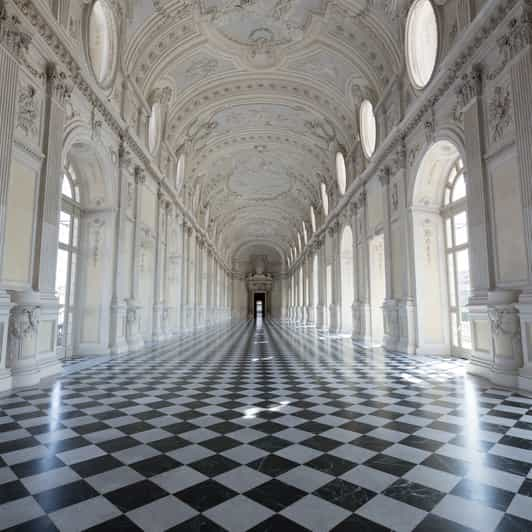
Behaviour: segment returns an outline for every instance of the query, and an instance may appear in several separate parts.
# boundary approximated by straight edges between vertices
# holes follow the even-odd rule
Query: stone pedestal
[[[39,319],[38,345],[37,350],[38,363],[40,374],[40,378],[45,378],[49,376],[58,374],[62,372],[62,363],[57,352],[57,327],[59,304],[58,298],[53,294],[43,294],[42,291],[39,295],[39,304],[40,308]]]
[[[133,299],[129,299],[126,301],[127,305],[126,326],[126,339],[129,351],[136,351],[142,349],[144,346],[144,341],[141,332],[141,311],[142,307]]]
[[[325,315],[326,309],[324,305],[317,305],[316,308],[316,328],[321,329],[325,328]]]
[[[164,305],[161,303],[153,305],[153,329],[152,338],[153,342],[161,342],[165,340],[166,336],[163,329],[163,323]]]
[[[386,351],[396,351],[399,341],[399,322],[398,307],[395,300],[386,300],[382,306],[384,322],[384,329],[383,346]]]
[[[521,335],[523,350],[523,366],[519,373],[519,387],[528,391],[532,392],[532,292],[527,291],[521,294],[517,308],[519,312]]]
[[[314,325],[315,319],[315,315],[314,317],[315,311],[314,306],[309,305],[306,309],[306,324],[309,325]]]
[[[32,386],[38,383],[40,379],[40,375],[38,359],[38,335],[40,312],[40,301],[38,293],[29,290],[24,292],[12,292],[11,299],[13,305],[11,309],[9,319],[7,353],[8,365],[11,369],[13,388]]]
[[[112,355],[120,355],[128,352],[129,348],[126,338],[127,324],[127,305],[124,303],[113,303],[111,306],[111,334],[110,351]]]
[[[9,316],[12,305],[11,300],[7,292],[0,290],[0,393],[9,390],[12,385],[11,369],[7,365],[7,346],[8,332]]]
[[[369,304],[362,302],[358,302],[353,306],[354,322],[353,341],[359,345],[365,347],[369,347],[372,345],[371,330],[371,309]]]
[[[339,332],[340,326],[340,306],[337,304],[331,304],[329,307],[329,332],[334,334]]]
[[[521,330],[518,310],[516,306],[517,296],[516,292],[500,290],[488,293],[488,315],[491,327],[491,339],[493,358],[492,381],[497,384],[510,387],[517,387],[519,371],[523,365],[523,352],[521,342]]]
[[[413,354],[416,352],[416,308],[415,301],[410,299],[398,302],[399,335],[397,346],[397,351],[402,353]]]

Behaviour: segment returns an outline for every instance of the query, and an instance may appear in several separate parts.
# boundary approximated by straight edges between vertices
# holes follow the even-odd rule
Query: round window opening
[[[417,89],[422,89],[427,85],[432,77],[436,63],[438,50],[438,28],[436,14],[433,6],[431,0],[415,0],[410,9],[408,14],[406,28],[406,41],[405,46],[408,71],[412,82]]]
[[[311,224],[312,232],[315,233],[316,229],[316,219],[315,212],[313,206],[311,206],[310,209]]]
[[[347,182],[346,173],[346,168],[344,156],[340,151],[336,155],[336,167],[337,179],[339,190],[342,195],[345,194]]]
[[[368,100],[364,100],[360,106],[360,134],[362,146],[365,155],[368,159],[373,155],[376,145],[376,121],[372,103]]]
[[[176,188],[178,188],[179,189],[183,181],[184,177],[185,158],[184,154],[181,154],[178,160],[176,175]]]
[[[321,191],[323,207],[324,212],[325,216],[328,216],[329,208],[329,204],[327,191],[325,183],[321,183]]]
[[[111,83],[113,78],[116,65],[116,51],[117,47],[116,26],[113,11],[105,0],[96,0],[92,5],[89,17],[88,26],[88,53],[93,73],[98,83],[104,87],[108,87]]]
[[[149,119],[148,130],[148,145],[149,149],[152,154],[156,151],[159,145],[161,130],[161,107],[160,103],[154,103],[152,107],[152,111]]]

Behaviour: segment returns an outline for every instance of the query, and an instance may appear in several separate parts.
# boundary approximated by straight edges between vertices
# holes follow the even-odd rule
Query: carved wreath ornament
[[[488,113],[490,130],[494,141],[500,140],[505,130],[511,123],[511,102],[509,89],[498,86],[495,87],[493,96],[489,103]]]

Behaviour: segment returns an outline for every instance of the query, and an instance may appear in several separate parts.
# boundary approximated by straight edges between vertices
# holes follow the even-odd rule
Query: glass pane
[[[448,254],[447,258],[448,266],[448,273],[449,295],[449,303],[451,307],[455,307],[456,305],[455,280],[454,267],[453,254]]]
[[[77,264],[77,254],[73,253],[71,257],[71,265],[70,280],[69,301],[69,305],[72,306],[74,305],[75,291],[76,274]]]
[[[60,305],[58,317],[58,341],[59,345],[63,345],[62,341],[64,330],[64,318],[65,320],[64,309],[67,287],[68,265],[68,252],[59,248],[57,257],[56,274],[56,290]]]
[[[461,338],[461,344],[464,349],[472,349],[471,332],[469,317],[469,312],[467,308],[462,308],[460,316],[461,320],[460,328]]]
[[[63,175],[62,186],[62,191],[61,189],[62,195],[72,199],[73,197],[72,189],[71,184],[69,178],[65,175],[64,177]]]
[[[450,200],[451,194],[451,189],[448,187],[445,188],[444,199],[444,205],[448,205],[450,203],[451,199]]]
[[[449,174],[448,179],[448,183],[451,187],[457,174],[456,168],[453,166],[450,171]]]
[[[466,244],[468,241],[467,215],[465,210],[453,217],[455,236],[455,246]]]
[[[71,215],[62,210],[60,213],[59,228],[59,242],[68,245],[70,244],[70,237],[71,219]]]
[[[79,225],[79,217],[78,217],[74,215],[73,220],[73,231],[72,246],[74,247],[78,247],[78,243]]]
[[[470,292],[469,258],[467,248],[456,253],[456,273],[458,292],[458,302],[461,307],[463,307],[467,305]]]
[[[447,219],[446,220],[446,246],[447,248],[451,248],[453,247],[452,228],[452,223],[450,218],[449,218]]]
[[[457,179],[455,183],[453,188],[452,201],[454,202],[465,197],[466,195],[466,186],[464,176],[462,173]]]
[[[458,326],[457,317],[455,312],[451,312],[451,328],[452,344],[453,346],[457,346],[459,345],[458,336]]]

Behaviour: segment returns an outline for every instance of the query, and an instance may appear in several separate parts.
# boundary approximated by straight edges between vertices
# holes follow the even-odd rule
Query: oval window
[[[329,210],[329,204],[327,190],[325,183],[321,183],[321,191],[323,208],[325,216],[328,216]]]
[[[88,54],[93,73],[98,83],[105,87],[110,85],[114,76],[116,61],[117,42],[115,21],[113,11],[105,0],[96,0],[92,5],[89,17],[88,26]]]
[[[412,82],[416,88],[421,89],[425,87],[429,82],[432,76],[436,64],[438,49],[438,28],[436,14],[433,6],[430,0],[415,0],[410,8],[407,19],[405,36],[406,40],[405,44],[407,68]]]
[[[366,157],[369,158],[373,155],[376,145],[376,121],[372,103],[366,99],[361,103],[359,112],[360,114],[359,120],[360,124],[360,136],[363,150]]]
[[[148,126],[148,143],[149,151],[153,154],[158,148],[160,139],[161,129],[161,104],[157,102],[153,104]]]
[[[339,190],[342,195],[345,194],[347,182],[346,173],[346,168],[344,156],[340,151],[336,155],[336,171],[337,179]]]
[[[315,212],[313,206],[311,206],[310,209],[311,225],[313,234],[316,230],[316,219]]]
[[[184,154],[181,154],[178,160],[176,174],[176,188],[179,189],[182,183],[184,178],[185,162],[185,158]]]

